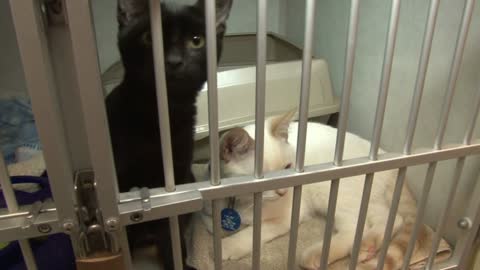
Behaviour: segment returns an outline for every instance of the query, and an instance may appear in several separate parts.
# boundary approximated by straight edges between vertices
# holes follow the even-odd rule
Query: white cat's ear
[[[291,122],[297,111],[298,110],[294,109],[282,115],[273,117],[270,120],[270,131],[273,137],[284,139],[287,141],[288,139],[288,129]]]
[[[233,0],[216,0],[216,24],[217,28],[221,27],[221,29],[224,29],[225,24],[227,19],[228,19],[231,8],[232,8]],[[205,5],[205,0],[198,0],[196,4],[196,6],[203,10]]]
[[[254,149],[255,142],[244,129],[240,128],[234,128],[222,136],[220,148],[221,154],[221,159],[227,162],[236,159],[240,159],[248,153]]]
[[[117,20],[120,27],[126,26],[136,18],[148,13],[148,0],[118,0],[117,5]]]

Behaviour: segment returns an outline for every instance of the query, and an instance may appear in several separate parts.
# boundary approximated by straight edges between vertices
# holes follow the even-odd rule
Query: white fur
[[[336,234],[333,235],[328,262],[330,263],[349,255],[352,248],[365,176],[361,175],[342,179],[340,183],[335,219]],[[383,234],[387,219],[395,182],[397,175],[396,171],[376,172],[368,210],[362,249],[360,255],[360,261],[370,260],[378,250],[383,239]],[[262,244],[287,233],[290,228],[290,223],[293,189],[289,187],[288,192],[269,191],[264,193],[262,224]],[[277,138],[273,129],[278,128],[272,126],[273,120],[269,118],[266,122],[264,161],[264,172],[280,170],[290,163],[294,166],[298,129],[298,123],[290,123],[288,142],[283,138]],[[251,253],[252,241],[252,232],[253,200],[251,195],[238,197],[236,209],[242,215],[242,223],[248,227],[222,240],[223,252],[223,260],[238,259]],[[306,165],[333,162],[337,130],[321,124],[308,122],[305,162]],[[310,218],[326,215],[330,188],[329,181],[304,186],[302,195],[300,219],[300,223]],[[223,171],[227,176],[240,175],[251,175],[253,171],[254,159],[253,150],[236,160],[232,160],[224,164]],[[367,155],[370,147],[369,142],[351,133],[346,133],[344,159],[363,157]],[[414,218],[416,210],[414,201],[408,189],[404,187],[394,229],[394,234],[403,223],[406,218]],[[306,269],[319,269],[322,247],[322,241],[318,243],[303,251],[299,264]],[[255,127],[251,125],[244,128],[253,139]],[[287,119],[283,124],[288,125],[291,119]]]

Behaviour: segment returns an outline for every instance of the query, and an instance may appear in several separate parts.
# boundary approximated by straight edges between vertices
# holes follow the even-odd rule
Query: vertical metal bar
[[[8,173],[4,160],[3,156],[0,152],[0,186],[5,199],[8,211],[11,213],[17,212],[19,209],[15,196],[13,188]],[[37,269],[33,254],[28,239],[19,240],[21,250],[27,269],[31,270],[35,270]]]
[[[212,200],[213,218],[213,230],[214,252],[214,258],[215,270],[221,270],[222,268],[222,243],[221,239],[222,239],[221,217],[220,212],[221,214],[221,206],[218,200],[214,200],[213,202]]]
[[[384,234],[384,239],[378,258],[377,270],[382,270],[384,266],[385,259],[392,236],[392,233],[398,209],[401,194],[405,180],[406,172],[406,167],[404,167],[399,169],[398,175],[396,180],[396,184],[394,190],[394,194],[393,194],[391,207],[389,211],[389,216],[387,221],[386,228]]]
[[[462,21],[458,36],[454,55],[451,66],[448,85],[447,92],[445,96],[443,107],[441,114],[440,122],[434,146],[435,149],[441,149],[451,107],[454,94],[455,94],[456,84],[462,61],[465,44],[468,36],[468,33],[474,8],[475,0],[467,0],[465,4]]]
[[[475,1],[473,0],[467,0],[465,4],[462,21],[457,40],[454,57],[453,58],[450,73],[447,91],[444,102],[443,109],[441,113],[441,118],[434,146],[435,149],[441,149],[451,106],[456,87],[456,83],[461,65],[465,45],[473,13]],[[446,204],[441,214],[434,238],[432,248],[426,267],[427,270],[432,269],[436,252],[442,237],[443,232],[446,226],[447,220],[458,186],[465,161],[465,157],[461,157],[457,161],[452,183]],[[465,138],[468,138],[469,130],[467,130],[467,134]]]
[[[73,191],[73,172],[65,135],[61,110],[58,100],[49,51],[48,44],[42,22],[38,1],[15,1],[11,0],[10,4],[23,66],[25,77],[40,138],[44,148],[43,152],[49,174],[53,197],[56,204],[58,219],[62,222],[75,220],[74,200]],[[78,256],[77,240],[75,235],[71,235],[72,247]],[[27,242],[19,241],[25,254],[30,253]],[[25,261],[33,269],[31,261]]]
[[[300,214],[301,200],[302,190],[302,186],[294,186],[294,190],[292,206],[291,223],[290,230],[289,243],[288,256],[287,269],[290,270],[296,269],[296,248],[298,236],[298,231]]]
[[[393,0],[391,9],[390,20],[385,48],[381,80],[379,93],[377,101],[376,111],[369,158],[373,161],[377,159],[383,125],[384,117],[388,95],[392,67],[397,34],[401,0]],[[352,252],[350,267],[350,269],[355,269],[362,239],[370,195],[373,183],[374,173],[366,175],[364,186],[364,190],[361,203],[354,242]]]
[[[256,141],[255,150],[255,178],[263,178],[263,161],[264,139],[265,104],[266,100],[265,96],[266,76],[266,54],[267,50],[266,43],[266,31],[267,9],[267,0],[258,0],[257,21],[257,51],[256,74],[256,100],[255,123],[255,143]]]
[[[433,38],[435,30],[440,0],[431,0],[428,17],[425,30],[420,59],[412,102],[407,129],[407,134],[403,152],[408,155],[411,154],[412,146],[419,112],[424,88],[426,75],[430,58]],[[418,235],[423,224],[423,220],[428,199],[436,168],[437,162],[433,162],[429,164],[421,197],[418,206],[418,210],[412,234],[407,248],[402,267],[402,270],[406,270],[409,268],[411,257],[413,254]]]
[[[442,239],[442,235],[447,223],[450,212],[453,206],[453,202],[456,194],[461,175],[464,165],[466,157],[460,157],[457,161],[452,182],[445,206],[440,216],[439,220],[433,240],[432,247],[426,266],[426,270],[431,270],[437,253],[438,247]]]
[[[170,231],[172,244],[172,250],[174,262],[174,269],[177,270],[182,270],[183,266],[181,240],[179,226],[178,216],[174,216],[169,218]]]
[[[308,112],[310,91],[311,73],[311,68],[313,53],[314,26],[315,18],[316,0],[307,0],[306,5],[305,32],[305,37],[303,54],[302,67],[301,96],[299,116],[299,125],[296,158],[296,168],[297,172],[301,172],[304,170],[304,166]],[[302,190],[302,186],[295,186],[294,191],[292,205],[291,221],[289,243],[287,268],[292,270],[295,268],[296,252],[296,247],[298,235],[298,230],[300,213]]]
[[[334,161],[336,165],[341,165],[343,157],[345,139],[345,135],[347,127],[351,92],[352,88],[353,72],[355,57],[355,49],[357,40],[359,7],[359,0],[351,0],[350,18],[347,42],[344,77],[342,95],[338,125],[338,131],[336,141],[335,156]]]
[[[306,134],[307,130],[308,113],[310,90],[311,77],[312,55],[314,34],[315,28],[314,29],[316,0],[308,0],[306,3],[305,35],[302,65],[301,96],[299,118],[298,136],[296,158],[296,169],[299,173],[303,171],[305,154]]]
[[[471,121],[468,126],[467,129],[466,133],[464,137],[464,144],[469,145],[471,144],[472,139],[476,124],[479,116],[480,110],[480,86],[479,88],[476,101],[474,107],[475,105]]]
[[[355,237],[350,259],[350,264],[349,269],[354,270],[356,267],[361,244],[363,235],[364,228],[366,220],[366,217],[368,209],[369,201],[372,188],[374,175],[375,174],[371,173],[366,175],[363,192],[362,199],[359,212],[358,220],[356,230]]]
[[[150,14],[151,32],[153,44],[154,64],[155,72],[156,90],[158,113],[161,140],[163,165],[164,169],[165,189],[168,193],[175,191],[175,184],[172,152],[168,97],[166,81],[164,58],[163,28],[162,23],[161,8],[161,4],[159,0],[149,0]],[[178,216],[169,217],[170,230],[172,245],[172,250],[175,270],[179,270],[183,269],[182,250],[179,225],[178,220]]]
[[[205,1],[206,32],[207,46],[207,59],[208,81],[208,102],[209,124],[210,159],[210,181],[212,185],[217,185],[221,184],[220,170],[219,147],[218,116],[218,99],[217,76],[217,59],[216,36],[216,15],[215,0]],[[215,200],[212,201],[213,219],[213,233],[214,255],[215,270],[222,270],[222,265],[221,218],[220,214],[221,208],[219,202]]]
[[[39,136],[44,147],[43,153],[45,158],[54,199],[56,203],[57,213],[60,220],[75,220],[74,200],[73,175],[63,125],[63,121],[54,83],[53,74],[45,32],[45,29],[41,28],[41,18],[38,4],[35,0],[23,1],[15,1],[11,0],[10,5],[12,12],[28,90],[31,101]]]
[[[391,8],[390,20],[385,48],[380,89],[377,103],[375,119],[372,137],[372,141],[369,156],[371,160],[377,160],[380,142],[389,87],[397,34],[400,10],[401,0],[393,0]],[[380,270],[383,269],[383,265],[389,244],[402,189],[406,171],[406,167],[399,170],[396,188],[394,194],[394,200],[391,207],[385,233],[383,248],[380,253],[379,262],[376,269]],[[364,187],[368,194],[363,194],[361,206],[354,244],[354,253],[352,253],[354,258],[351,262],[350,269],[354,269],[358,258],[358,254],[361,243],[364,225],[368,207],[369,194],[372,188],[373,174],[366,175]],[[366,215],[361,217],[361,214]]]
[[[480,198],[480,184],[477,183],[474,191],[472,194],[470,203],[466,213],[464,217],[470,218],[471,222],[470,226],[469,231],[459,238],[455,247],[454,255],[453,253],[452,258],[458,258],[458,269],[465,269],[468,262],[468,255],[471,254],[471,249],[473,242],[477,235],[480,222],[480,200],[476,198]],[[464,144],[471,145],[473,133],[475,129],[476,123],[478,119],[480,111],[480,87],[476,99],[474,110],[471,122],[468,126],[464,139]]]
[[[65,1],[68,20],[68,25],[71,33],[72,45],[72,50],[75,61],[76,72],[79,88],[79,94],[82,108],[84,115],[84,119],[88,142],[88,147],[90,158],[95,174],[95,178],[102,181],[96,181],[96,191],[99,205],[105,224],[110,224],[119,240],[121,251],[124,256],[125,268],[132,269],[127,239],[125,230],[121,228],[117,229],[119,225],[118,192],[117,177],[115,168],[106,112],[104,100],[104,94],[99,65],[95,34],[90,6],[90,1]]]
[[[353,71],[355,59],[355,52],[357,39],[359,12],[359,0],[352,0],[351,3],[349,24],[346,53],[342,94],[336,141],[334,160],[334,165],[341,166],[343,159],[344,148],[348,117],[353,76]],[[331,182],[328,208],[327,217],[327,221],[324,234],[324,238],[322,250],[322,257],[320,263],[320,269],[326,270],[328,265],[328,259],[331,240],[333,229],[336,206],[339,186],[339,179],[333,179]]]
[[[335,179],[331,181],[331,182],[327,216],[323,242],[322,253],[320,264],[320,270],[327,270],[328,266],[328,261],[331,239],[333,234],[335,215],[337,200],[339,185],[339,179]]]
[[[474,189],[467,209],[464,218],[470,222],[465,229],[468,230],[463,232],[459,238],[457,239],[454,252],[451,257],[452,260],[456,260],[458,266],[457,269],[468,269],[468,264],[474,251],[472,247],[474,243],[477,239],[480,226],[480,185],[477,180],[477,182]]]
[[[418,207],[415,224],[409,242],[405,255],[402,267],[402,270],[408,270],[410,265],[411,256],[412,256],[415,249],[415,245],[417,241],[418,234],[420,233],[420,230],[423,225],[423,221],[428,200],[436,168],[438,162],[433,162],[429,164],[425,179],[424,187],[423,188],[421,198],[419,202]]]
[[[95,173],[95,179],[102,179],[96,183],[96,188],[98,195],[99,204],[103,214],[106,219],[118,217],[117,195],[118,191],[117,180],[114,164],[104,100],[103,87],[101,79],[93,22],[89,1],[66,1],[66,5],[71,33],[73,50],[76,66],[78,82],[80,87],[80,96],[85,118],[85,123],[88,139],[89,150],[93,168]]]
[[[12,185],[8,173],[7,167],[5,164],[4,158],[2,154],[0,154],[0,186],[4,197],[8,211],[11,213],[17,212],[19,210],[18,206]]]
[[[391,10],[390,19],[385,50],[379,94],[377,102],[376,113],[370,153],[370,159],[375,160],[377,159],[378,152],[383,124],[384,116],[388,94],[392,66],[396,42],[401,0],[393,0]]]
[[[29,241],[24,239],[25,240],[19,240],[19,243],[23,257],[25,264],[28,270],[36,270],[37,268],[35,260]]]
[[[266,45],[267,17],[267,0],[258,0],[257,15],[257,51],[256,74],[256,101],[255,124],[255,162],[254,175],[256,179],[263,178],[264,137],[265,105],[266,100],[265,96],[266,76],[266,57],[267,49]],[[260,270],[261,244],[262,203],[262,193],[254,193],[254,205],[253,246],[252,269],[255,270]]]
[[[205,1],[205,5],[207,52],[208,88],[208,105],[209,127],[210,157],[210,180],[212,185],[220,185],[220,172],[219,143],[218,120],[218,99],[217,76],[217,59],[216,36],[216,17],[215,0]]]
[[[263,197],[262,193],[254,193],[254,213],[253,236],[253,248],[252,265],[252,269],[257,270],[261,269],[260,265],[261,253],[261,236],[262,214],[262,197]]]
[[[416,126],[421,103],[429,61],[431,53],[432,43],[435,30],[440,0],[431,0],[430,5],[429,13],[425,30],[421,53],[417,75],[415,85],[414,95],[412,99],[412,104],[411,106],[408,124],[406,140],[404,148],[404,154],[410,154],[415,133]]]
[[[175,185],[172,154],[171,139],[168,98],[165,73],[164,56],[164,48],[162,28],[161,5],[160,0],[149,0],[150,10],[151,30],[153,45],[154,60],[157,102],[162,151],[162,155],[165,179],[165,190],[169,192],[175,191]]]

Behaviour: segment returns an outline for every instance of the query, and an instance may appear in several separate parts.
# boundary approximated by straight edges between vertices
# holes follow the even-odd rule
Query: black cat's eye
[[[289,164],[288,164],[283,168],[286,169],[290,169],[292,165],[290,162]]]
[[[152,42],[152,39],[150,31],[149,31],[147,32],[146,32],[142,35],[141,40],[144,45],[151,46]]]
[[[188,39],[187,45],[189,48],[198,49],[204,47],[205,43],[205,40],[203,36],[199,35],[194,35],[189,41]]]

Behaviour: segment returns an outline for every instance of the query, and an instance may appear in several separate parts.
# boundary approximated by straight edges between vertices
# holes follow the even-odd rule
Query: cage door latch
[[[79,226],[80,257],[83,258],[97,257],[101,254],[106,254],[109,256],[118,253],[120,249],[118,243],[117,234],[109,232],[105,226],[110,226],[110,224],[104,224],[102,214],[98,205],[97,195],[95,189],[95,179],[94,172],[90,170],[76,172],[75,181],[75,187],[77,203],[76,209]]]

